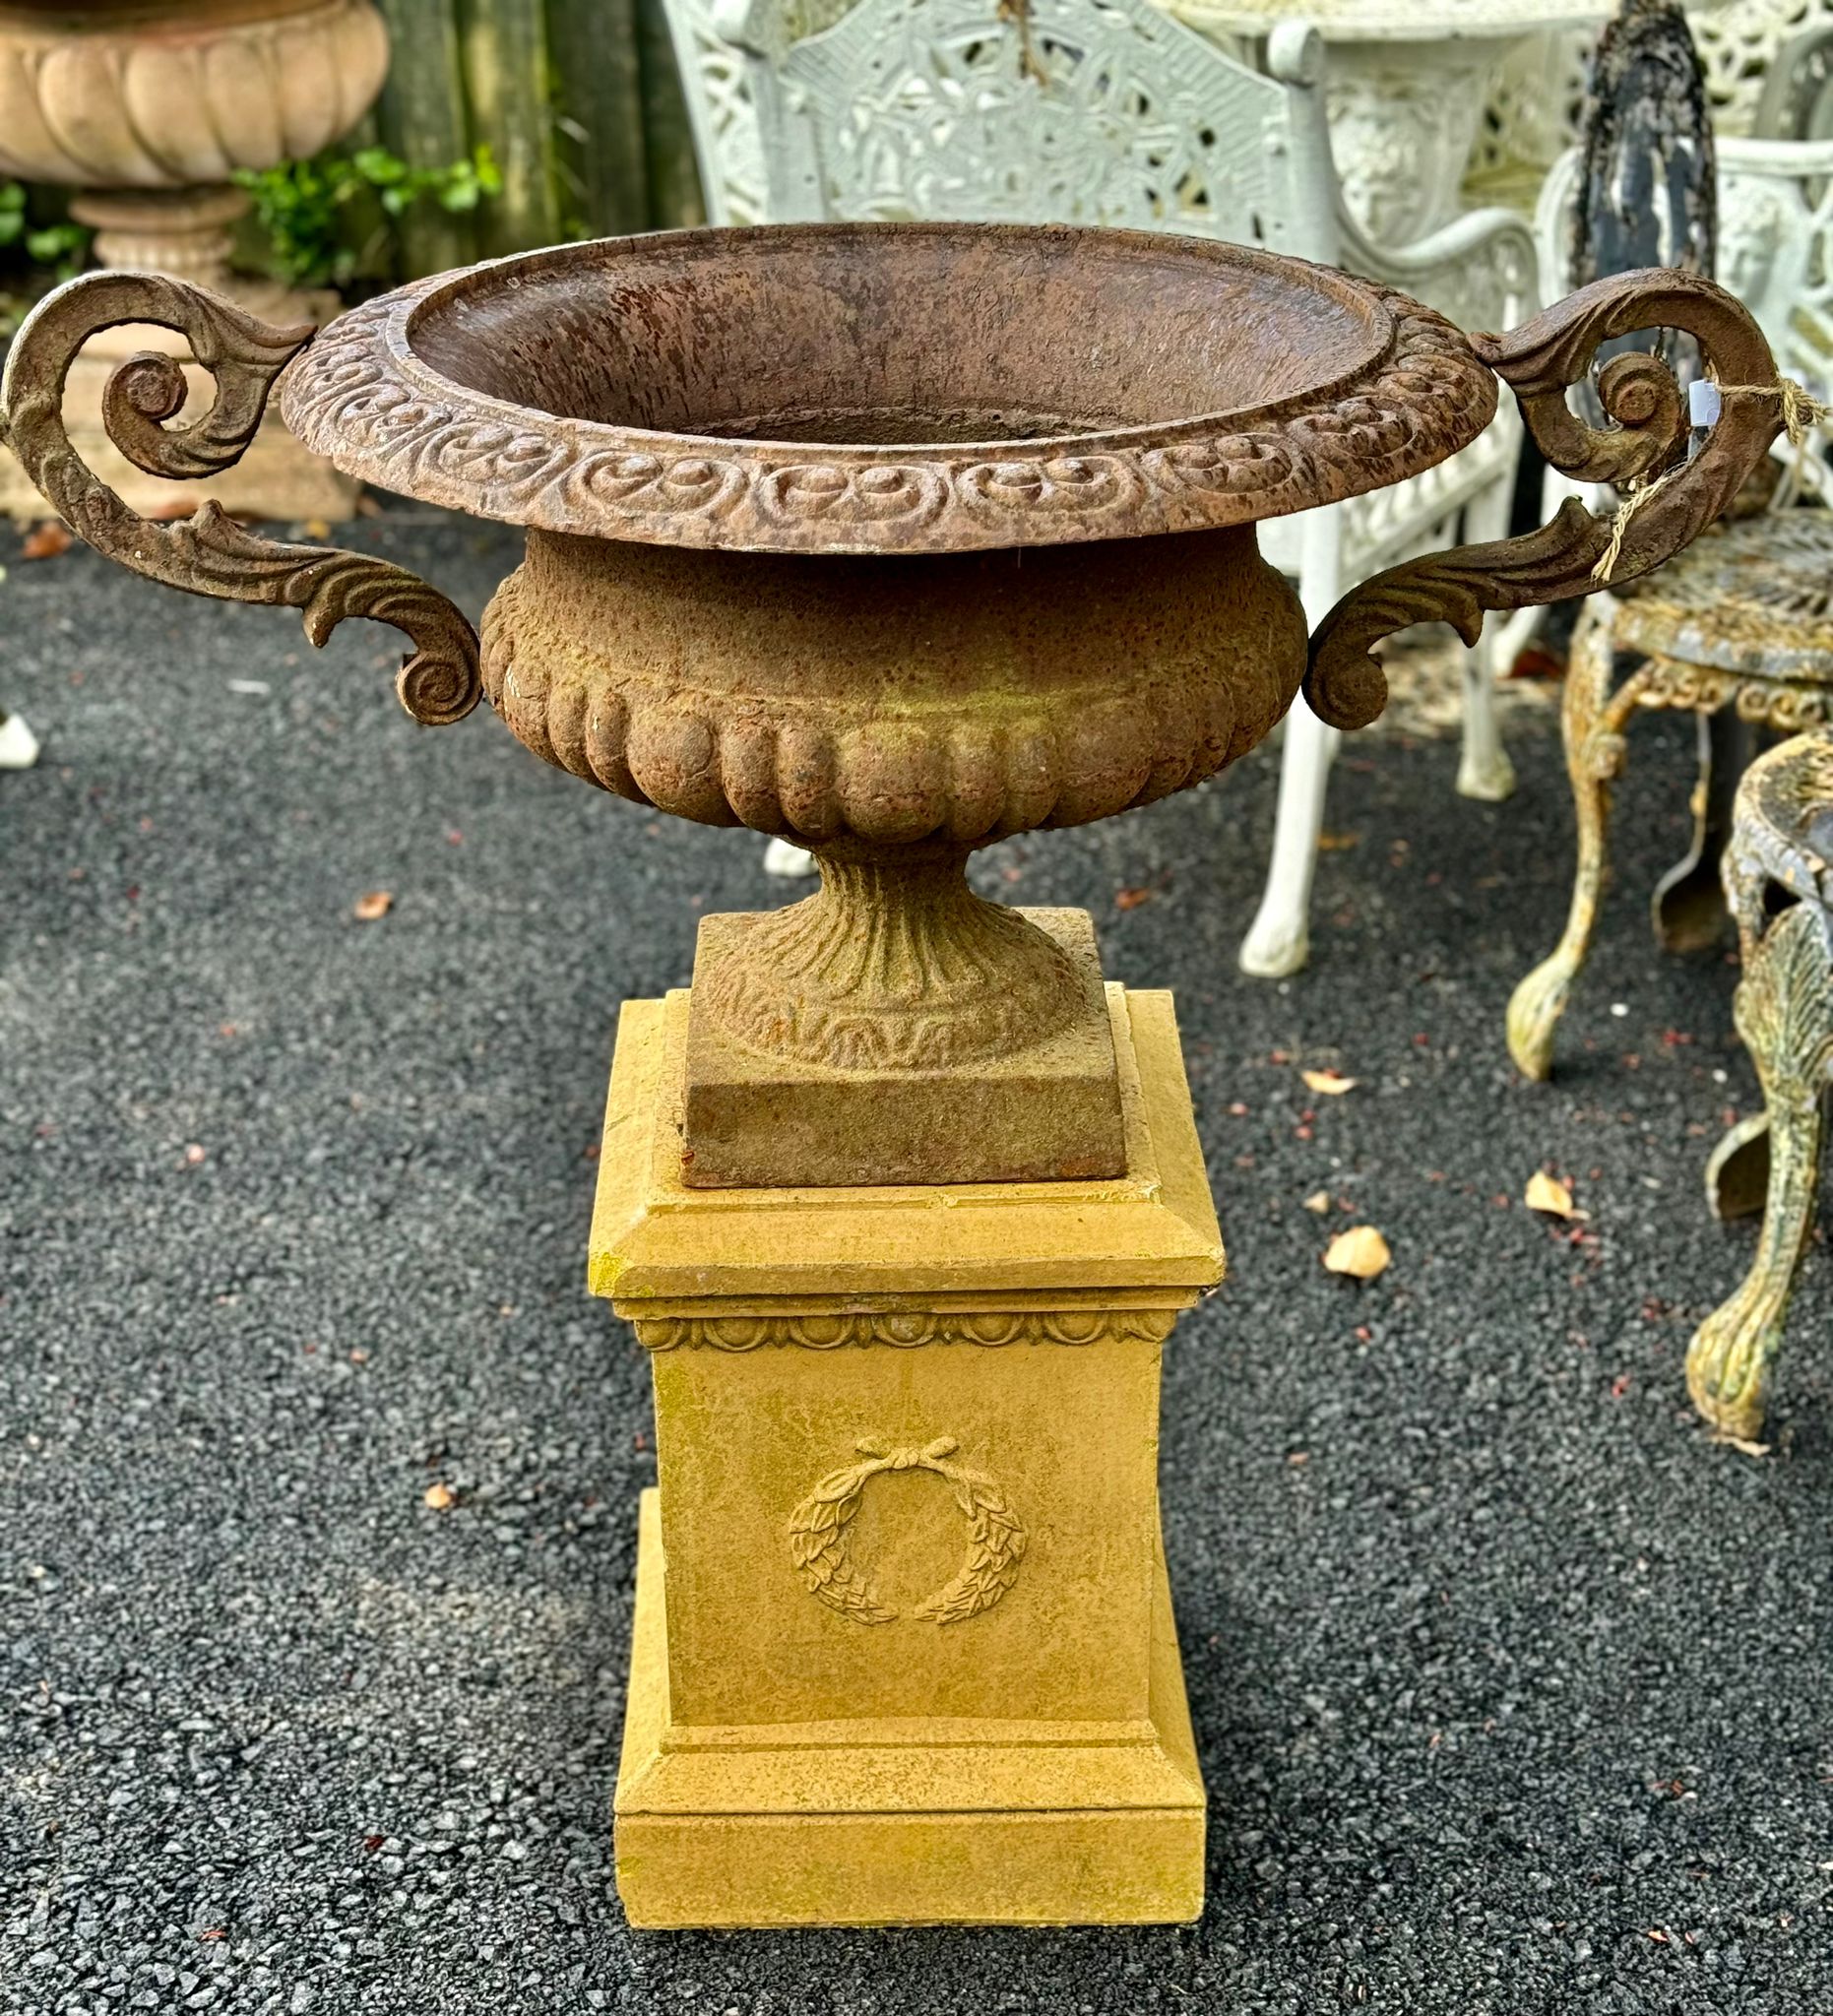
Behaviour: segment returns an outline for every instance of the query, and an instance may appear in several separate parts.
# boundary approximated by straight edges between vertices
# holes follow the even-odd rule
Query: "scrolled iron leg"
[[[1517,1068],[1530,1080],[1545,1080],[1549,1073],[1555,1030],[1590,945],[1607,867],[1607,842],[1612,781],[1620,773],[1625,754],[1624,728],[1640,689],[1641,674],[1633,674],[1612,698],[1610,690],[1613,667],[1612,603],[1598,597],[1586,611],[1574,636],[1562,701],[1562,729],[1575,809],[1578,859],[1566,924],[1555,951],[1520,982],[1507,1006],[1507,1044]]]
[[[1768,1116],[1769,1176],[1767,1202],[1756,1254],[1741,1288],[1701,1324],[1692,1341],[1685,1365],[1689,1393],[1699,1414],[1721,1435],[1748,1441],[1762,1432],[1772,1363],[1780,1345],[1795,1276],[1812,1223],[1826,1090],[1833,1077],[1833,953],[1826,917],[1812,905],[1799,904],[1782,914],[1749,951],[1735,1003],[1738,1031],[1756,1062]]]
[[[1731,827],[1738,783],[1755,751],[1755,728],[1730,708],[1697,717],[1698,780],[1692,801],[1694,832],[1687,854],[1659,882],[1652,901],[1652,919],[1658,943],[1669,952],[1685,953],[1711,949],[1725,933],[1727,913],[1721,873],[1722,854]]]
[[[1309,911],[1330,772],[1341,737],[1302,701],[1295,703],[1284,724],[1280,779],[1272,852],[1264,895],[1237,955],[1241,973],[1256,978],[1284,978],[1304,969],[1309,956]],[[1339,507],[1308,513],[1303,522],[1299,591],[1308,623],[1318,623],[1336,603],[1341,585],[1343,517]]]
[[[1295,703],[1286,721],[1272,860],[1261,905],[1239,949],[1239,967],[1247,976],[1278,979],[1300,972],[1308,962],[1308,916],[1329,774],[1340,735],[1317,720],[1301,700]]]

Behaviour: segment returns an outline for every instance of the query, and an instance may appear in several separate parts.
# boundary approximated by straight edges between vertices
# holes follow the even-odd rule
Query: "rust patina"
[[[1115,1049],[1087,918],[989,904],[966,885],[970,852],[1004,835],[1103,818],[1205,781],[1264,738],[1299,690],[1339,725],[1371,720],[1385,695],[1369,647],[1403,623],[1444,617],[1473,635],[1484,611],[1584,592],[1608,547],[1617,581],[1656,565],[1715,516],[1781,423],[1773,365],[1749,317],[1709,283],[1662,272],[1602,282],[1504,339],[1468,339],[1423,306],[1341,274],[1250,250],[1172,236],[1025,227],[846,224],[664,234],[541,251],[423,282],[356,309],[308,346],[174,283],[99,275],[47,300],[16,342],[7,379],[13,435],[36,481],[93,544],[180,588],[300,606],[315,640],[347,613],[392,621],[412,639],[401,696],[419,720],[453,721],[483,695],[537,755],[625,797],[699,821],[795,837],[821,858],[822,892],[779,914],[703,921],[685,1064],[684,1169],[693,1184],[941,1182],[1117,1175],[1125,1162]],[[118,373],[109,426],[140,467],[195,477],[233,460],[280,370],[287,423],[345,472],[422,499],[527,527],[527,555],[485,613],[480,651],[446,598],[378,560],[263,540],[208,511],[182,526],[138,521],[69,454],[55,407],[63,372],[87,334],[125,319],[179,327],[220,383],[211,413],[173,426],[180,388],[153,357]],[[1650,486],[1621,538],[1575,503],[1540,535],[1415,563],[1355,591],[1308,645],[1296,596],[1256,551],[1254,522],[1386,486],[1443,461],[1489,421],[1500,377],[1518,387],[1530,426],[1560,468]],[[1705,449],[1688,465],[1682,403],[1659,363],[1614,363],[1599,379],[1608,431],[1575,420],[1563,398],[1609,337],[1666,321],[1694,336],[1730,390]]]

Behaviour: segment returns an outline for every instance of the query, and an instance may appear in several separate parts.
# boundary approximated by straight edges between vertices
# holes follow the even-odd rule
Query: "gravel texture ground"
[[[1163,1470],[1169,1549],[1212,1810],[1209,1912],[1192,1929],[632,1936],[611,1888],[609,1798],[622,1708],[638,1491],[654,1475],[645,1363],[582,1283],[600,1106],[617,1003],[687,980],[696,913],[782,902],[752,838],[661,824],[536,763],[489,720],[420,731],[395,708],[390,637],[354,623],[315,656],[284,615],[182,600],[76,552],[32,566],[1,537],[0,685],[46,738],[37,772],[0,778],[0,2009],[36,2015],[150,2009],[402,2016],[559,2012],[1411,2012],[1822,2016],[1833,2007],[1832,1272],[1809,1256],[1763,1458],[1711,1445],[1688,1413],[1679,1368],[1692,1324],[1738,1279],[1754,1234],[1708,1222],[1698,1175],[1726,1112],[1754,1097],[1730,1022],[1731,964],[1660,957],[1640,907],[1682,839],[1687,724],[1638,724],[1601,952],[1568,1016],[1555,1084],[1519,1083],[1500,1042],[1507,990],[1555,937],[1571,859],[1565,788],[1549,711],[1516,720],[1520,795],[1500,808],[1457,799],[1450,744],[1378,731],[1339,767],[1311,971],[1287,986],[1243,982],[1233,962],[1261,875],[1274,763],[1106,826],[1001,847],[979,871],[1004,896],[1093,909],[1111,976],[1175,989],[1234,1278],[1178,1332],[1168,1354]],[[401,515],[358,531],[477,606],[514,553],[507,536]],[[1362,1287],[1320,1268],[1329,1229],[1361,1221],[1387,1234],[1393,1267]],[[1588,1221],[1566,1228],[1521,1207],[1541,1165],[1570,1175]],[[1306,1093],[1299,1066],[1335,1066],[1360,1082],[1340,1099]]]

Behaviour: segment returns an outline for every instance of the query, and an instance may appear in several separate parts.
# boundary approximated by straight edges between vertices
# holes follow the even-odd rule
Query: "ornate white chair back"
[[[664,11],[691,132],[707,220],[714,225],[747,225],[770,221],[768,184],[762,137],[752,96],[750,60],[718,32],[714,24],[712,0],[664,0]]]
[[[1833,24],[1833,0],[1733,0],[1729,5],[1701,8],[1688,18],[1704,69],[1715,125],[1721,137],[1750,137],[1764,132],[1759,113],[1770,79],[1793,58],[1784,58],[1788,45]]]
[[[714,25],[751,55],[750,94],[760,122],[774,218],[1057,222],[1185,231],[1328,261],[1338,254],[1336,187],[1320,90],[1322,51],[1314,31],[1288,23],[1271,37],[1268,77],[1249,70],[1144,0],[861,0],[826,32],[784,45],[780,0],[726,0]]]

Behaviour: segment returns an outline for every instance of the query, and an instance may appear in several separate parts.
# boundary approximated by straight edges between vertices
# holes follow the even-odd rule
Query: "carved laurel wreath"
[[[959,1445],[944,1437],[920,1447],[896,1447],[869,1437],[854,1444],[863,1460],[824,1477],[791,1513],[788,1528],[792,1561],[811,1596],[859,1624],[887,1624],[906,1614],[882,1602],[871,1582],[849,1556],[849,1533],[867,1481],[884,1472],[926,1470],[946,1480],[969,1529],[971,1544],[959,1570],[945,1586],[920,1602],[907,1614],[941,1625],[962,1621],[994,1606],[1014,1584],[1028,1539],[1002,1488],[990,1478],[950,1461]]]

